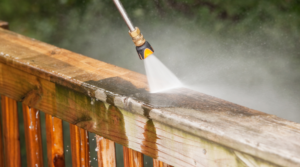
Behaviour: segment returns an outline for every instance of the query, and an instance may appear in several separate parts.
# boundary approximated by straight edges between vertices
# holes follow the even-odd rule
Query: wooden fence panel
[[[45,113],[46,121],[46,126],[47,146],[48,167],[64,167],[65,165],[64,152],[63,139],[63,135],[62,120],[54,117],[50,115],[46,114]]]
[[[12,99],[5,96],[1,96],[2,117],[3,129],[3,139],[4,149],[5,167],[20,167],[21,165],[20,148],[19,125],[18,120],[17,103],[16,101]]]
[[[4,151],[3,145],[3,141],[2,126],[2,115],[1,117],[2,113],[0,111],[0,167],[4,167],[4,154],[3,150]]]
[[[98,157],[98,167],[116,167],[116,158],[115,147],[115,143],[112,141],[108,139],[106,139],[100,136],[96,135],[96,139],[97,147],[96,149]]]
[[[43,165],[42,141],[41,135],[41,131],[40,116],[39,111],[33,108],[29,108],[29,107],[23,104],[22,106],[23,110],[24,126],[25,134],[26,146],[27,162],[27,166],[32,167],[30,166],[42,167]]]
[[[143,157],[142,153],[138,152],[126,147],[123,147],[124,164],[124,167],[143,167]]]
[[[71,124],[70,125],[70,129],[71,145],[72,159],[72,163],[73,167],[82,167],[82,166],[86,167],[90,166],[89,147],[88,133],[86,130],[82,129],[75,125]]]
[[[161,161],[154,159],[153,160],[153,167],[174,167],[172,166],[167,164]]]

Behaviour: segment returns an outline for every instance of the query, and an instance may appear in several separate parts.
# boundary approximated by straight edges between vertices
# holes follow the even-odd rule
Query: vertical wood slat
[[[45,118],[46,125],[47,151],[48,167],[64,167],[65,165],[64,152],[63,139],[63,135],[62,120],[51,116],[52,115],[45,114],[46,120]]]
[[[18,120],[17,103],[16,101],[12,99],[5,96],[1,96],[2,115],[3,131],[3,139],[4,149],[5,167],[20,167],[21,165],[20,142],[19,139],[19,125]]]
[[[153,160],[153,167],[174,167],[172,166],[167,164],[161,161],[154,159]]]
[[[89,147],[88,133],[86,130],[82,129],[75,125],[71,124],[70,125],[70,129],[71,145],[72,159],[72,163],[73,167],[86,167],[90,166]]]
[[[3,143],[2,126],[2,116],[1,116],[2,114],[0,111],[0,118],[1,118],[0,123],[0,167],[4,167],[4,153],[3,150],[4,152]]]
[[[42,167],[43,165],[42,143],[41,132],[40,115],[38,110],[29,107],[23,104],[22,106],[23,110],[24,125],[25,135],[26,146],[27,162],[27,166],[35,166]]]
[[[142,153],[140,153],[124,146],[123,147],[124,164],[124,167],[143,167],[143,157]]]
[[[97,151],[98,163],[98,167],[116,167],[116,158],[115,147],[115,143],[112,141],[104,138],[100,136],[96,135]]]

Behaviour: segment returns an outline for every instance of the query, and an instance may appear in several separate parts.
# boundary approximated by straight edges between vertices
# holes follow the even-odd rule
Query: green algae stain
[[[115,106],[114,105],[110,105],[107,112],[108,125],[107,123],[108,128],[108,132],[112,139],[116,142],[124,146],[128,146],[128,139],[126,135],[125,122],[124,117],[121,111]]]
[[[156,129],[152,120],[150,118],[146,123],[144,127],[144,131],[143,135],[144,135],[143,145],[141,146],[142,150],[143,153],[148,155],[149,156],[153,158],[157,158],[158,156],[158,151],[156,143],[157,138]]]

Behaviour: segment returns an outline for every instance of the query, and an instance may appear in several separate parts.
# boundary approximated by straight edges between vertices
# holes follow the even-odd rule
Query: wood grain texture
[[[176,89],[171,92],[151,94],[148,91],[147,80],[143,75],[99,61],[22,36],[6,30],[0,29],[0,93],[18,100],[31,107],[35,108],[120,144],[147,155],[173,166],[191,167],[198,166],[252,166],[300,166],[300,125],[283,119],[197,92],[184,88]]]
[[[125,147],[123,147],[124,164],[124,167],[141,167],[145,166],[143,164],[143,155],[140,153],[129,148]]]
[[[71,124],[70,125],[70,132],[71,144],[72,162],[72,166],[75,167],[80,167],[84,166],[86,167],[90,166],[89,150],[89,146],[88,141],[89,143],[88,137],[88,133],[86,130],[82,129],[75,125]]]
[[[4,151],[3,140],[2,125],[2,112],[0,112],[0,167],[4,167],[4,163],[5,165],[4,160]]]
[[[0,28],[7,29],[9,29],[9,25],[8,22],[2,21],[0,19]]]
[[[25,132],[26,150],[27,162],[27,166],[32,166],[43,167],[43,159],[42,144],[41,131],[40,116],[39,111],[33,108],[29,108],[29,107],[23,104],[22,107],[23,111],[24,127]]]
[[[20,141],[19,132],[18,114],[17,109],[17,103],[16,101],[12,99],[2,95],[1,98],[2,115],[3,133],[4,154],[5,162],[5,167],[21,167]]]
[[[172,167],[172,166],[165,163],[161,161],[154,159],[153,160],[153,167]]]
[[[96,135],[97,151],[98,165],[98,167],[116,167],[116,158],[115,147],[115,143],[112,141],[104,138],[100,136]]]
[[[54,117],[48,114],[45,114],[46,131],[47,145],[47,151],[48,167],[64,167],[65,165],[64,152],[63,139],[63,135],[62,120]]]

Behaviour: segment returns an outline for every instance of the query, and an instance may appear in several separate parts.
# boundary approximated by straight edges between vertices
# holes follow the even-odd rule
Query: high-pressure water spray
[[[131,21],[121,3],[119,0],[113,0],[115,4],[123,18],[129,29],[129,34],[132,38],[133,41],[136,46],[136,49],[140,59],[143,60],[154,53],[154,51],[150,44],[145,40],[138,27],[134,27]]]

